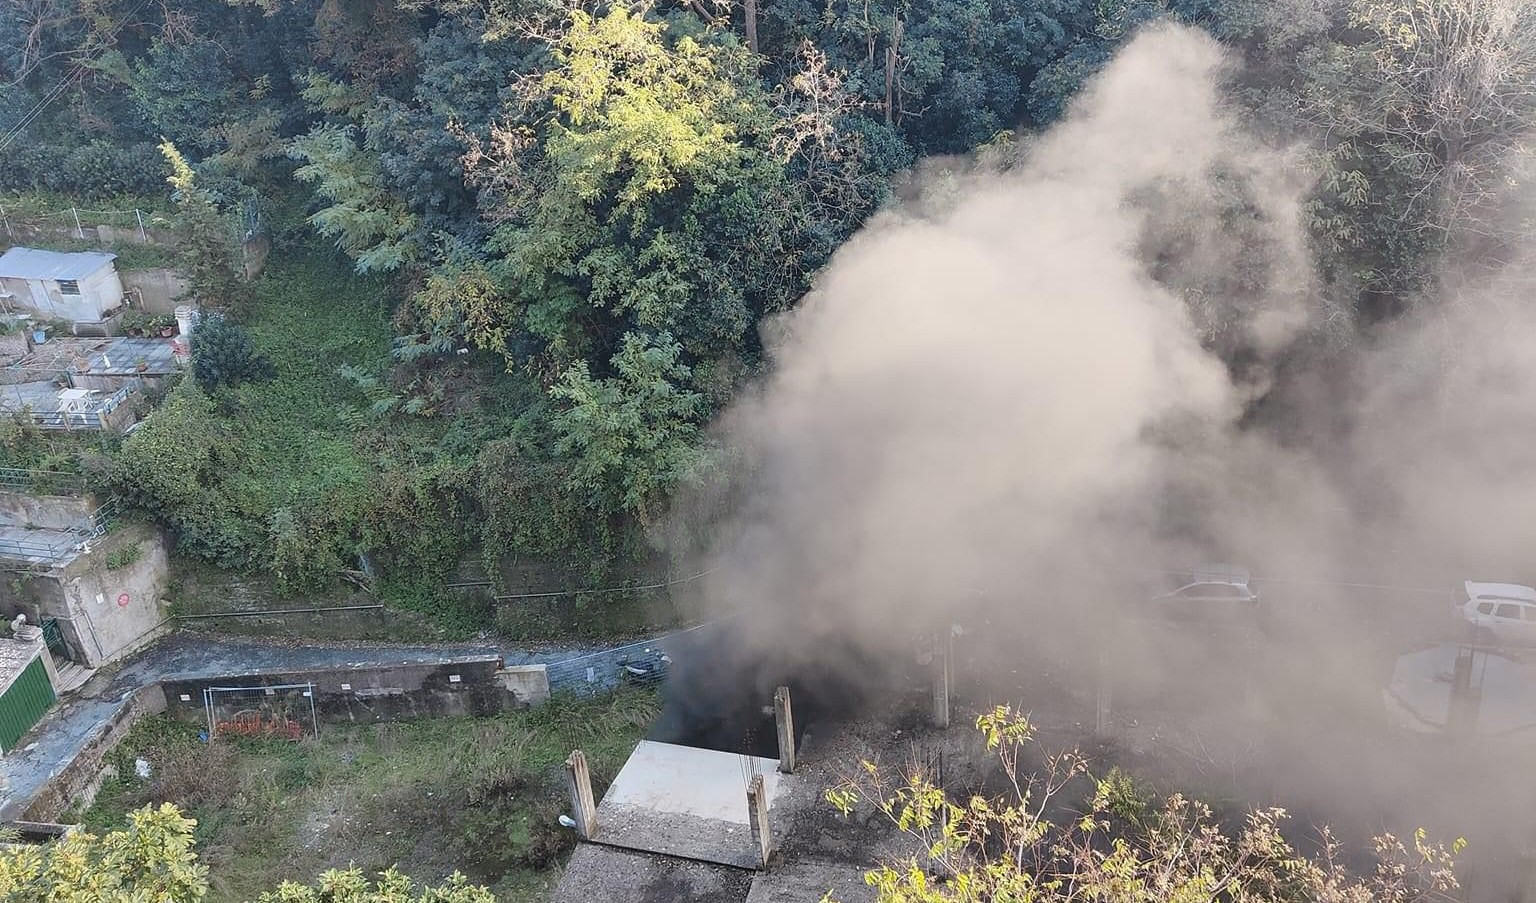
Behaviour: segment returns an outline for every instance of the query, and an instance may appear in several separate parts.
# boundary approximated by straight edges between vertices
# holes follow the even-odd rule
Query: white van
[[[1536,589],[1522,585],[1465,581],[1464,586],[1467,599],[1458,605],[1459,614],[1471,627],[1478,638],[1487,641],[1522,644],[1536,644]]]

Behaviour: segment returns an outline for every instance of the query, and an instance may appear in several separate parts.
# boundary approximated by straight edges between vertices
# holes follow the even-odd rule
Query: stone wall
[[[141,309],[152,314],[172,314],[182,298],[189,290],[189,283],[179,271],[168,268],[149,268],[133,270],[123,270],[120,274],[124,288],[141,305]]]
[[[76,756],[32,798],[22,816],[26,820],[42,822],[55,821],[74,806],[87,807],[101,785],[103,761],[139,719],[165,710],[165,697],[157,684],[137,690],[131,694],[114,714],[97,727]]]

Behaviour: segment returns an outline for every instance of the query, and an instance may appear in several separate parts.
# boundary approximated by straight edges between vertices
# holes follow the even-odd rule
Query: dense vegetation
[[[102,835],[129,827],[142,807],[171,804],[197,822],[193,833],[211,901],[250,901],[285,881],[308,882],[325,869],[355,866],[370,875],[394,867],[413,878],[433,880],[460,871],[510,901],[544,899],[575,838],[557,819],[568,803],[561,765],[573,747],[587,752],[598,785],[612,779],[656,712],[653,695],[629,692],[592,699],[561,698],[539,707],[483,718],[449,718],[351,727],[328,725],[318,737],[301,743],[273,740],[200,741],[199,726],[156,715],[139,721],[107,759],[114,772],[80,820],[84,828]],[[134,764],[148,762],[149,775],[141,778]]]
[[[1298,850],[1281,835],[1282,810],[1257,810],[1238,824],[1223,824],[1206,806],[1176,794],[1162,799],[1118,768],[1096,779],[1076,752],[1051,754],[1038,768],[1026,765],[1034,727],[1006,707],[983,713],[977,720],[987,750],[998,756],[1001,793],[953,798],[919,765],[900,773],[866,761],[826,794],[829,805],[862,820],[883,817],[910,841],[911,854],[875,865],[865,875],[879,903],[971,903],[998,900],[1036,900],[1048,903],[1089,900],[1159,903],[1216,899],[1276,903],[1405,903],[1455,899],[1454,855],[1465,847],[1459,839],[1446,849],[1418,833],[1408,842],[1386,835],[1375,840],[1376,868],[1355,874],[1345,865],[1348,856],[1327,828],[1320,828],[1320,849],[1312,856]],[[0,853],[0,894],[19,903],[121,903],[150,899],[174,903],[257,898],[263,903],[413,903],[488,903],[497,898],[456,871],[439,887],[419,888],[392,866],[371,879],[361,867],[329,871],[314,886],[291,880],[256,898],[274,852],[257,846],[233,862],[220,856],[222,834],[253,838],[279,820],[291,828],[298,819],[269,817],[277,785],[301,786],[312,770],[334,779],[350,767],[377,777],[389,768],[370,744],[354,766],[342,767],[308,745],[259,744],[238,752],[225,745],[195,747],[175,740],[174,724],[150,722],[163,739],[152,745],[164,777],[123,779],[107,789],[113,798],[182,796],[217,820],[218,802],[253,791],[264,803],[247,824],[186,819],[173,803],[162,802],[116,816],[106,834],[80,833],[48,846],[19,845]],[[460,775],[447,775],[413,747],[403,757],[404,787],[391,782],[373,800],[333,797],[321,832],[334,834],[356,805],[381,809],[387,802],[422,801],[429,812],[399,811],[399,819],[448,826],[468,860],[485,848],[524,854],[539,848],[526,816],[485,832],[484,798],[529,807],[520,770],[540,756],[540,742],[486,746],[497,754]],[[223,765],[204,773],[196,759],[216,762],[238,756],[270,763],[253,774],[240,774],[239,789],[217,786]],[[435,803],[420,795],[427,785],[447,792]],[[312,862],[330,851],[306,849],[297,858]],[[379,830],[365,822],[359,835],[377,837]],[[494,735],[504,726],[493,721],[479,732]],[[560,805],[534,795],[533,807]],[[212,855],[209,865],[199,861],[198,849]],[[129,739],[143,744],[147,730]]]
[[[834,250],[894,193],[903,170],[922,158],[976,151],[1012,153],[1064,112],[1074,91],[1142,24],[1168,17],[1212,31],[1247,63],[1230,90],[1261,132],[1308,143],[1317,181],[1306,213],[1329,304],[1358,328],[1401,314],[1431,278],[1434,261],[1457,236],[1476,236],[1465,252],[1497,258],[1502,241],[1486,202],[1536,115],[1536,12],[1522,0],[892,0],[591,6],[542,0],[169,0],[20,0],[0,8],[1,190],[107,204],[123,195],[160,195],[190,236],[182,262],[201,301],[250,334],[228,330],[218,366],[206,362],[123,447],[109,469],[112,484],[173,527],[182,551],[233,567],[262,569],[290,591],[320,589],[368,558],[416,597],[476,553],[498,583],[508,559],[549,564],[575,586],[612,580],[647,558],[646,534],[673,490],[717,465],[704,428],[762,363],[758,322],[797,303]],[[269,273],[251,284],[240,278],[237,238],[266,231],[277,247]],[[314,247],[316,234],[345,254],[349,275]]]

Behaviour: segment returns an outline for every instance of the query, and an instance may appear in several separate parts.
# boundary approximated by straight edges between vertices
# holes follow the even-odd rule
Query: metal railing
[[[0,491],[15,491],[38,495],[64,495],[82,491],[84,487],[83,477],[75,472],[19,468],[0,468]]]
[[[129,382],[86,411],[38,411],[28,406],[17,414],[42,429],[74,431],[81,430],[101,431],[109,427],[105,419],[115,411],[137,391],[136,384]]]
[[[120,503],[115,499],[110,499],[76,522],[60,530],[29,530],[27,537],[0,537],[0,558],[20,559],[24,561],[61,562],[66,561],[78,553],[93,539],[105,534],[120,511]]]

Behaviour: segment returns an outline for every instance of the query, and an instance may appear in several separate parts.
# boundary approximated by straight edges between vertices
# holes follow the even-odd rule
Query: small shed
[[[20,247],[13,247],[0,256],[0,309],[32,313],[41,317],[65,320],[75,324],[101,324],[124,304],[124,289],[115,265],[116,255],[108,252],[60,252]]]
[[[16,639],[0,639],[0,753],[10,753],[20,738],[38,722],[53,704],[56,697],[48,666],[43,657],[48,654],[45,645]]]

